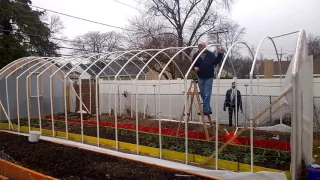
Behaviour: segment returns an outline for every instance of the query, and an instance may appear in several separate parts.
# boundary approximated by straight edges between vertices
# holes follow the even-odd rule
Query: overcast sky
[[[320,35],[320,0],[307,0],[303,1],[299,0],[237,0],[233,6],[230,15],[233,20],[238,21],[241,26],[246,27],[247,32],[243,40],[252,45],[258,46],[260,40],[265,36],[273,36],[298,30],[305,29],[308,34],[311,33],[316,35]],[[104,23],[121,27],[125,27],[128,23],[127,19],[137,14],[137,10],[123,5],[111,0],[92,0],[88,1],[80,0],[32,0],[33,5],[84,18]],[[99,31],[104,32],[116,29],[64,16],[61,16],[65,27],[63,34],[71,39],[76,36],[83,34],[89,31]],[[291,35],[286,37],[276,39],[276,44],[279,49],[282,47],[285,53],[289,54],[294,52],[297,35]],[[264,56],[269,58],[273,58],[274,52],[270,42],[266,41],[261,48]],[[139,5],[133,0],[117,0],[125,3],[139,8]]]

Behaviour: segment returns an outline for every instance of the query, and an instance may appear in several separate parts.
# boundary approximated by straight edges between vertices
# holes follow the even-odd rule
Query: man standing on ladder
[[[232,127],[232,117],[234,113],[236,124],[238,127],[238,112],[240,107],[241,113],[243,113],[242,102],[241,94],[239,90],[236,89],[235,81],[234,83],[233,81],[231,89],[227,90],[226,94],[225,103],[224,101],[224,106],[223,110],[226,111],[226,107],[228,107],[229,117],[229,127]],[[237,108],[236,106],[235,104],[237,104]],[[237,91],[237,95],[236,93]]]
[[[198,52],[193,56],[193,60],[196,61],[193,68],[196,73],[197,73],[198,79],[198,85],[200,90],[200,94],[203,102],[203,111],[204,115],[208,116],[213,113],[210,105],[210,101],[212,92],[212,88],[214,76],[214,67],[219,64],[223,58],[223,50],[220,48],[217,49],[218,54],[217,56],[212,52],[206,49],[200,56],[198,59],[195,59],[199,54],[202,50],[206,48],[206,43],[202,42],[201,41],[198,45]]]

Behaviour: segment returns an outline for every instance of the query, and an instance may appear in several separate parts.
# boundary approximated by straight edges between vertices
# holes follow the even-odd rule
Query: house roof
[[[320,59],[314,59],[313,64],[313,73],[316,74],[320,74]],[[291,61],[281,61],[281,69],[282,75],[285,75],[287,71]],[[278,61],[273,61],[273,70],[274,70],[273,74],[276,75],[280,75],[279,69],[279,65]],[[264,71],[264,62],[262,62],[259,67],[259,75],[263,75],[265,74]]]
[[[119,76],[128,76],[128,75],[132,77],[138,75],[138,74],[145,64],[143,62],[139,61],[134,61],[135,65],[132,63],[128,63],[125,67],[120,73]],[[117,63],[112,63],[106,68],[104,70],[100,75],[99,77],[114,76],[116,75],[125,64],[128,61],[117,61]],[[97,61],[96,65],[91,66],[89,70],[87,72],[90,76],[94,77],[101,72],[101,71],[105,66],[105,64],[102,64],[98,62]],[[80,67],[85,70],[86,69],[92,64],[80,64]],[[146,73],[150,70],[146,67],[144,69],[142,74]]]

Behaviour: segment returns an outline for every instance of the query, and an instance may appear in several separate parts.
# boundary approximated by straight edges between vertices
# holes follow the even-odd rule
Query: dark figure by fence
[[[237,125],[238,125],[238,118],[239,120],[238,112],[240,108],[241,112],[242,113],[243,113],[242,102],[241,94],[239,90],[236,90],[236,86],[234,81],[232,84],[232,86],[228,91],[227,89],[225,101],[224,103],[224,107],[223,109],[225,112],[227,107],[228,108],[229,116],[229,126],[231,127],[233,124],[233,119],[232,117],[234,114]],[[237,103],[237,108],[236,106]],[[237,110],[237,115],[236,113]],[[236,93],[237,91],[237,95]]]

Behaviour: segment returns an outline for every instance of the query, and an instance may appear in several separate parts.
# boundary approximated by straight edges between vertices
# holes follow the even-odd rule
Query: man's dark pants
[[[229,117],[229,126],[232,126],[233,123],[232,122],[233,119],[232,118],[234,114],[235,118],[236,120],[236,113],[235,115],[236,109],[235,105],[231,105],[228,107]],[[239,108],[239,104],[237,107],[237,121],[236,122],[238,126],[239,114],[238,116]]]

